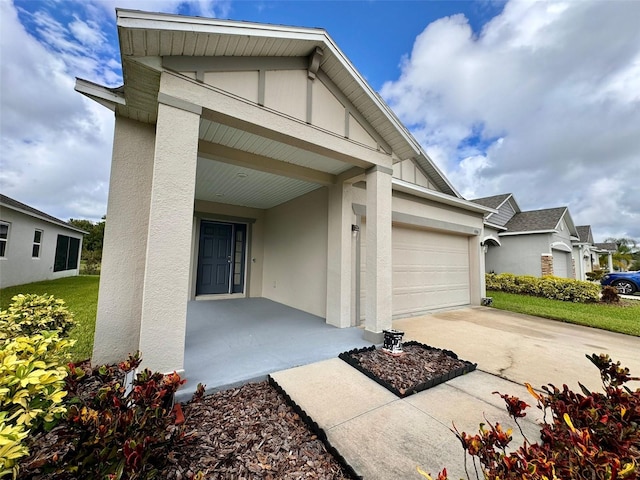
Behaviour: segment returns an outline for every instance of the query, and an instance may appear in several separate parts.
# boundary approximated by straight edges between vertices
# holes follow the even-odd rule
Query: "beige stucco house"
[[[78,275],[79,271],[83,236],[86,232],[66,222],[0,193],[0,288]]]
[[[392,318],[462,305],[479,305],[485,287],[481,238],[484,214],[494,211],[463,199],[324,30],[246,23],[123,10],[116,11],[124,85],[113,90],[79,79],[75,90],[115,111],[115,133],[93,362],[115,361],[140,348],[148,367],[161,371],[182,370],[187,303],[194,299],[225,299],[239,297],[263,297],[322,317],[336,327],[362,325],[365,338],[380,342],[382,330],[391,327]]]

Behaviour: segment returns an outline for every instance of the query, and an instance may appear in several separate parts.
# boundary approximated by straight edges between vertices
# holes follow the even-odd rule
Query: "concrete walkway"
[[[513,423],[506,413],[503,400],[490,392],[498,391],[518,396],[530,404],[535,403],[521,383],[527,381],[536,387],[550,382],[577,388],[578,380],[596,390],[600,385],[598,372],[585,357],[585,353],[607,353],[630,368],[632,374],[640,375],[640,338],[627,336],[478,306],[395,321],[393,327],[405,331],[405,340],[415,340],[440,348],[451,349],[463,359],[478,363],[479,370],[406,398],[400,399],[337,358],[274,373],[272,377],[288,394],[327,434],[328,440],[363,478],[375,480],[423,478],[416,472],[416,466],[434,474],[446,466],[450,478],[465,478],[462,447],[449,428],[454,421],[460,431],[477,433],[478,424],[487,420],[512,428]],[[541,411],[531,407],[528,415],[521,423],[526,436],[536,442]],[[514,427],[514,446],[523,441]]]

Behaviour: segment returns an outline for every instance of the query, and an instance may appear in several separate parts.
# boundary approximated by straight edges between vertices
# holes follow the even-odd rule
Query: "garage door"
[[[392,237],[393,259],[392,275],[393,287],[393,317],[403,317],[443,308],[470,304],[470,285],[468,237],[394,225]],[[362,253],[361,257],[362,267],[361,287],[364,292],[366,262],[365,243],[365,233],[362,237],[361,249]],[[361,299],[361,317],[364,317],[364,293]]]
[[[552,251],[553,257],[553,272],[554,276],[566,278],[572,277],[574,275],[569,275],[569,271],[572,273],[571,253],[553,249]]]

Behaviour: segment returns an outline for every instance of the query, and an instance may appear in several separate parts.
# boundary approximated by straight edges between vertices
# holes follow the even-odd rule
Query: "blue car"
[[[640,271],[634,272],[615,272],[609,273],[603,276],[600,282],[602,286],[615,286],[620,294],[631,294],[640,291]]]

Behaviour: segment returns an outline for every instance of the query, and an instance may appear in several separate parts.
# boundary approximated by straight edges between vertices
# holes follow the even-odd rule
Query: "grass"
[[[634,300],[621,300],[621,305],[609,305],[601,303],[582,304],[516,294],[492,291],[487,294],[493,298],[493,307],[514,312],[531,315],[597,328],[629,335],[640,336],[640,301]]]
[[[10,305],[12,297],[18,294],[48,294],[64,300],[69,311],[73,313],[76,324],[70,333],[70,337],[77,340],[76,345],[70,351],[73,362],[88,359],[92,354],[97,307],[99,276],[75,276],[55,280],[45,281],[4,288],[0,290],[0,309],[5,310]]]

